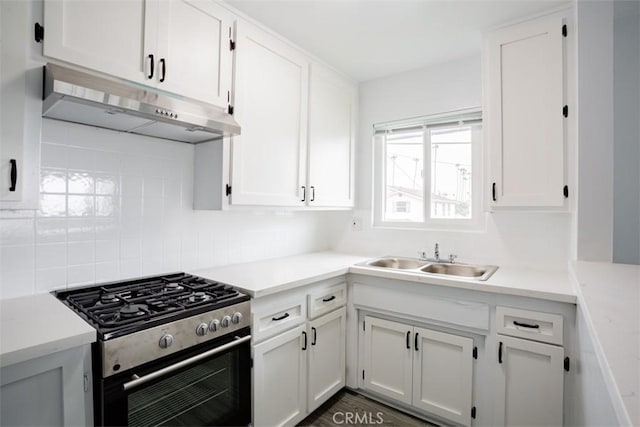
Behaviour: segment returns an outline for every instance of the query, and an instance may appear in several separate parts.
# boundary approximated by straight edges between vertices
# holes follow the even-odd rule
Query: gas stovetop
[[[99,338],[103,341],[159,325],[249,300],[249,297],[230,286],[199,277],[182,273],[150,277],[133,280],[110,283],[55,292],[56,297],[76,311],[97,329]]]

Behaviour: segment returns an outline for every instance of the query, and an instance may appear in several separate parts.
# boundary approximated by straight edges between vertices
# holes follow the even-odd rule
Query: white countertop
[[[188,273],[231,285],[248,294],[252,297],[256,298],[306,285],[322,280],[347,274],[353,264],[364,261],[368,257],[349,255],[332,252],[313,253],[246,263],[214,268],[191,271]]]
[[[596,353],[602,367],[606,384],[613,401],[616,412],[622,425],[640,425],[640,266],[597,262],[576,261],[570,266],[575,279],[579,304],[584,312],[593,341]]]
[[[0,367],[6,366],[94,342],[96,338],[96,330],[73,311],[48,293],[16,298],[0,300]]]
[[[386,278],[413,281],[422,283],[494,293],[529,297],[569,303],[576,303],[576,296],[568,272],[548,272],[526,269],[500,268],[486,281],[469,280],[434,276],[397,270],[374,268],[356,265],[371,257],[349,255],[332,252],[314,253],[207,269],[191,271],[190,273],[235,286],[255,298],[261,297],[348,273],[353,273]]]

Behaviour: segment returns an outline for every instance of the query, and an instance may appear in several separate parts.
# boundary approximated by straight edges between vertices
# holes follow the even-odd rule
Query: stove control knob
[[[173,344],[174,338],[171,334],[166,334],[161,337],[159,344],[160,348],[161,348],[165,349],[169,347]]]
[[[209,329],[209,325],[206,323],[201,323],[197,326],[196,330],[196,334],[199,336],[203,336],[207,333]]]
[[[231,321],[231,317],[227,315],[228,316],[224,316],[221,321],[221,326],[225,328],[230,326]]]
[[[215,332],[220,329],[220,321],[217,319],[213,319],[209,324],[209,330],[213,332]]]
[[[242,321],[243,317],[241,313],[239,312],[235,312],[232,317],[232,319],[231,319],[233,324],[238,324]]]

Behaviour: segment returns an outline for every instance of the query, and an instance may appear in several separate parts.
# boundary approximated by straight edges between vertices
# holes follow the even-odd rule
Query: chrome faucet
[[[438,262],[440,261],[439,244],[437,243],[435,243],[434,252],[434,258],[436,262]]]
[[[427,255],[426,251],[420,250],[418,252],[419,258],[420,260],[425,261],[440,262],[440,258],[439,245],[440,244],[436,243],[434,249],[434,257],[430,259]]]

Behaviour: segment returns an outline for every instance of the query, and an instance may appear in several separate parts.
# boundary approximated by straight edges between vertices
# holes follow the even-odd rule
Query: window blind
[[[374,124],[374,134],[378,135],[383,134],[418,131],[427,128],[458,126],[478,124],[482,122],[482,112],[479,108],[473,109],[461,110],[442,114],[419,117],[397,121],[386,122]]]

